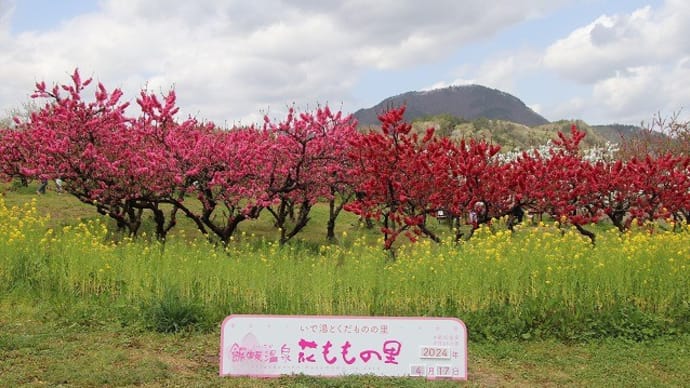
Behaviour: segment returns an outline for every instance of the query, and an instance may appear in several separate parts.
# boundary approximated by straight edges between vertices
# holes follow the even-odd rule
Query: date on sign
[[[427,359],[451,359],[450,353],[451,354],[449,347],[427,346],[421,346],[420,349],[420,358]]]

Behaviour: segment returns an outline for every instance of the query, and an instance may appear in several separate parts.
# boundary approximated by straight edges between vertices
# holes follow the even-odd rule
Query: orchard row
[[[92,97],[85,97],[92,79],[82,80],[75,70],[70,83],[48,88],[44,82],[38,83],[33,96],[46,102],[26,120],[17,120],[14,128],[0,129],[0,175],[6,179],[62,179],[65,191],[114,219],[119,226],[135,236],[146,212],[152,212],[158,238],[164,239],[181,214],[191,219],[201,232],[227,243],[242,221],[258,217],[263,210],[271,213],[283,244],[299,233],[309,221],[309,212],[318,201],[329,201],[328,237],[334,239],[336,220],[342,209],[379,223],[388,249],[402,233],[414,241],[418,236],[439,239],[427,222],[441,211],[455,220],[470,214],[475,225],[506,216],[516,220],[526,212],[549,215],[573,226],[594,241],[595,235],[585,227],[606,218],[623,232],[631,222],[672,218],[686,220],[690,214],[690,182],[687,157],[668,154],[612,161],[583,159],[580,144],[585,134],[573,126],[569,134],[560,133],[548,152],[530,151],[508,162],[497,157],[500,147],[479,140],[455,142],[435,135],[433,129],[418,135],[403,118],[404,106],[380,114],[381,130],[358,133],[355,119],[324,106],[304,114],[291,109],[281,122],[265,117],[263,125],[225,129],[191,118],[179,119],[174,90],[160,97],[143,89],[136,100],[138,110],[123,101],[120,89],[110,91],[99,83]]]

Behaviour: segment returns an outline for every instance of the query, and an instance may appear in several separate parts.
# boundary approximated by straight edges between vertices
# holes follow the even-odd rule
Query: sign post
[[[454,318],[312,316],[254,315],[230,315],[224,321],[221,328],[220,357],[220,376],[278,377],[282,375],[301,374],[319,376],[337,376],[367,374],[383,376],[408,376],[439,379],[467,380],[467,331],[463,322]]]

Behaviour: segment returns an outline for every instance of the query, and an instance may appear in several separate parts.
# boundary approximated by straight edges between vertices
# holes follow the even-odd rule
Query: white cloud
[[[538,114],[542,114],[543,113],[541,104],[531,104],[527,106]]]
[[[12,15],[14,11],[15,5],[13,0],[0,0],[0,42],[7,37],[9,32],[10,26],[10,20]]]
[[[540,53],[536,52],[532,49],[525,49],[511,52],[507,52],[488,59],[477,65],[472,66],[468,65],[464,65],[457,67],[454,71],[455,78],[451,81],[442,80],[433,84],[425,90],[445,87],[454,85],[477,84],[496,89],[509,93],[519,98],[522,98],[518,85],[519,80],[542,69]],[[541,107],[540,103],[535,105]]]
[[[588,103],[588,101],[580,97],[572,97],[563,102],[558,102],[549,106],[549,115],[557,120],[564,119],[581,119],[591,107]]]
[[[664,87],[661,83],[662,72],[659,67],[649,66],[627,68],[624,72],[619,72],[614,76],[596,83],[593,92],[593,97],[605,107],[611,110],[615,113],[622,113],[627,109],[641,104],[638,103],[648,103],[650,98],[655,99],[653,94],[664,93]]]
[[[499,89],[517,95],[516,84],[519,79],[538,70],[541,70],[541,62],[539,54],[534,52],[530,49],[519,51],[499,57],[489,59],[481,64],[476,72],[479,83],[490,87]]]
[[[545,108],[550,116],[557,118],[576,119],[586,117],[591,124],[602,124],[616,122],[637,125],[644,121],[648,121],[658,114],[664,117],[669,117],[679,112],[681,120],[687,117],[687,105],[690,100],[690,89],[685,81],[690,79],[690,67],[683,66],[690,61],[690,56],[672,65],[659,65],[632,67],[618,72],[615,76],[604,79],[593,84],[591,95],[582,97],[573,97],[564,102],[557,102]]]
[[[649,119],[654,114],[659,112],[663,115],[668,115],[681,110],[690,100],[690,91],[683,81],[690,78],[690,70],[680,65],[674,66],[665,66],[657,65],[631,68],[612,77],[594,84],[593,100],[600,104],[600,108],[618,117],[626,119],[630,122],[638,122]]]
[[[546,49],[544,56],[545,68],[554,71],[568,80],[592,87],[591,97],[587,99],[578,98],[576,103],[560,104],[552,109],[560,114],[571,117],[586,113],[591,120],[609,120],[613,117],[619,122],[636,123],[648,119],[658,111],[677,111],[690,101],[690,88],[686,85],[690,75],[690,59],[687,55],[690,50],[690,23],[690,3],[678,0],[670,0],[658,9],[644,7],[629,14],[603,15],[587,25],[574,31],[565,38],[556,42]]]
[[[442,81],[437,82],[427,87],[422,88],[421,91],[428,91],[436,89],[446,88],[452,86],[470,85],[479,83],[476,80],[472,79],[457,78],[452,81],[448,82]]]
[[[577,29],[565,38],[557,41],[546,50],[544,61],[546,67],[557,72],[566,78],[585,83],[589,83],[615,76],[617,72],[627,68],[651,65],[675,59],[690,50],[690,42],[687,38],[690,34],[690,26],[687,22],[690,17],[690,3],[685,1],[671,0],[658,10],[648,6],[637,10],[629,14],[603,15],[584,27]]]
[[[507,26],[537,17],[546,11],[558,7],[559,0],[553,2],[534,0],[518,2],[506,0],[493,2],[489,8],[483,1],[456,1],[452,0],[438,1],[428,6],[420,6],[418,2],[383,1],[371,2],[367,0],[348,1],[342,10],[346,22],[353,26],[352,32],[360,35],[359,43],[362,48],[356,53],[362,64],[367,64],[383,69],[397,68],[440,58],[459,46],[469,42],[487,40],[499,30]]]
[[[467,42],[486,39],[507,26],[536,16],[556,7],[551,0],[495,1],[489,8],[485,1],[439,0],[428,6],[415,2],[354,0],[346,1],[236,1],[104,0],[100,10],[65,21],[50,31],[26,32],[0,41],[0,110],[22,105],[37,79],[52,82],[67,82],[69,73],[77,66],[85,76],[91,75],[110,88],[121,87],[132,101],[141,87],[147,85],[150,90],[166,90],[174,85],[184,112],[216,121],[254,121],[261,110],[277,111],[294,102],[299,106],[327,103],[346,106],[351,102],[350,89],[364,70],[370,68],[399,68],[432,61],[445,56]],[[7,18],[7,13],[0,12],[0,38]],[[9,4],[6,0],[0,0],[0,5]]]

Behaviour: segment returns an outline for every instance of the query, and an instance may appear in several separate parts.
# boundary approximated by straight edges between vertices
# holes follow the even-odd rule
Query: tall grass
[[[399,247],[394,261],[368,238],[367,232],[340,235],[341,245],[324,245],[296,242],[285,246],[243,233],[225,247],[179,237],[164,244],[126,239],[112,243],[106,223],[97,219],[53,230],[46,227],[48,219],[37,215],[35,203],[9,208],[0,199],[0,292],[7,298],[21,298],[53,305],[54,313],[73,320],[76,306],[82,306],[78,316],[93,315],[94,311],[119,319],[125,324],[139,323],[160,331],[175,331],[189,327],[214,328],[230,313],[419,316],[454,316],[466,321],[472,339],[551,337],[576,340],[600,337],[623,337],[638,340],[688,331],[690,318],[690,229],[685,225],[679,233],[644,226],[622,235],[613,230],[600,232],[596,247],[580,235],[551,224],[520,228],[514,233],[482,227],[470,241],[457,244],[449,240],[437,245],[427,241]]]

